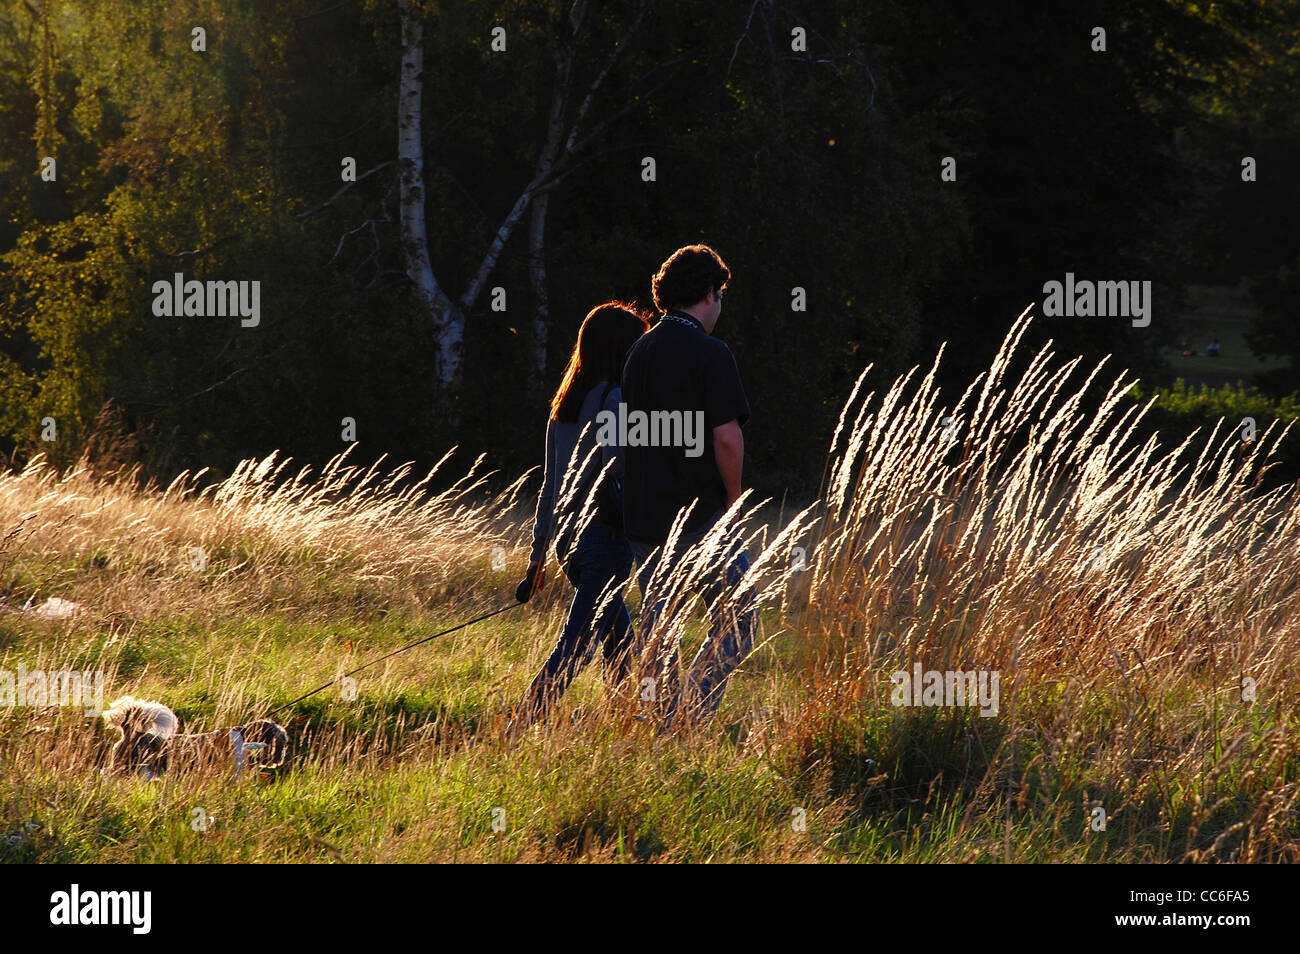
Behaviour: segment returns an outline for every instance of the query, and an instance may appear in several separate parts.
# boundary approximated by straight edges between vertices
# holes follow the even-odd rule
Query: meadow
[[[1266,862],[1299,860],[1300,511],[1294,484],[1267,489],[1260,477],[1286,428],[1274,425],[1245,441],[1234,420],[1176,443],[1132,439],[1143,409],[1123,399],[1133,383],[1119,371],[1022,348],[1022,315],[989,370],[954,400],[934,387],[934,364],[879,387],[868,368],[843,406],[820,498],[798,511],[747,495],[718,530],[746,536],[762,612],[757,647],[732,680],[716,718],[681,735],[658,734],[633,683],[607,689],[594,666],[577,681],[547,722],[511,743],[505,718],[558,635],[571,590],[552,564],[546,589],[528,604],[396,656],[357,676],[355,699],[336,686],[297,703],[295,697],[399,646],[509,603],[526,562],[535,471],[500,489],[485,459],[455,472],[452,454],[421,480],[406,467],[352,466],[345,452],[316,474],[274,454],[215,482],[186,472],[164,487],[87,463],[60,473],[40,458],[0,476],[0,670],[103,670],[106,701],[125,693],[167,702],[190,732],[243,723],[276,707],[293,740],[290,762],[273,777],[174,773],[154,782],[102,773],[112,734],[76,707],[0,706],[0,860],[11,862],[346,862],[511,861],[800,862]],[[891,674],[922,670],[995,670],[1001,679],[996,715],[968,706],[896,706]],[[674,608],[647,651],[678,638],[691,650],[708,624],[689,594],[700,565],[685,565],[667,582]],[[78,604],[72,615],[48,620],[31,611],[53,596]]]

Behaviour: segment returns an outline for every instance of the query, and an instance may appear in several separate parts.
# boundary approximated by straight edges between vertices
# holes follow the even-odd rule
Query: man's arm
[[[744,446],[743,432],[738,420],[734,419],[713,429],[714,455],[726,492],[726,504],[729,509],[740,497]]]

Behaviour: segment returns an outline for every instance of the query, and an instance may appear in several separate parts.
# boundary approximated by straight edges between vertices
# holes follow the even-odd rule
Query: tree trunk
[[[509,239],[532,204],[529,240],[530,256],[529,277],[537,308],[533,321],[534,351],[533,370],[537,382],[544,382],[550,319],[546,285],[545,230],[550,192],[574,155],[582,150],[577,136],[597,92],[638,29],[649,8],[648,0],[642,0],[637,16],[586,90],[586,94],[571,119],[568,106],[574,91],[575,63],[590,0],[574,0],[568,16],[574,33],[572,43],[558,43],[555,49],[556,75],[546,140],[536,163],[533,176],[499,226],[475,274],[459,299],[452,299],[437,283],[430,260],[425,214],[422,137],[423,27],[421,16],[409,0],[396,0],[401,22],[402,52],[398,113],[399,206],[402,250],[406,272],[438,332],[439,384],[447,390],[459,371],[466,319],[485,288]]]
[[[532,202],[529,238],[529,261],[530,279],[535,305],[533,324],[533,341],[534,355],[532,363],[533,386],[537,389],[546,385],[548,339],[550,318],[546,274],[545,243],[546,218],[549,204],[550,192],[546,191],[536,197]]]
[[[398,157],[401,170],[399,185],[399,204],[402,252],[406,271],[423,306],[432,318],[438,338],[438,374],[441,387],[448,388],[459,368],[464,330],[464,311],[446,295],[435,278],[430,260],[425,212],[425,190],[423,176],[422,112],[423,68],[423,25],[419,12],[412,9],[411,0],[397,0],[401,19],[402,53],[398,107]]]

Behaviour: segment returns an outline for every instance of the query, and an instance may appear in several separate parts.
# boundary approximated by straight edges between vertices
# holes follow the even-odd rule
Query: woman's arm
[[[554,524],[554,512],[557,495],[557,480],[561,470],[556,459],[556,447],[555,420],[549,420],[547,427],[543,482],[535,512],[533,538],[529,561],[530,566],[544,563],[547,545]]]
[[[615,479],[621,481],[624,474],[624,450],[616,439],[608,444],[601,444],[601,464],[603,469],[613,461],[613,465],[609,471]],[[602,410],[611,413],[617,423],[619,406],[622,401],[622,393],[620,387],[612,387],[607,394]]]

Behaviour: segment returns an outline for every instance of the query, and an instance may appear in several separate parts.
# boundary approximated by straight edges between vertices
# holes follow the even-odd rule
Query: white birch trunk
[[[447,389],[459,369],[464,328],[464,311],[446,295],[435,278],[430,260],[425,210],[425,189],[423,175],[422,116],[423,68],[423,26],[419,13],[412,9],[410,0],[397,0],[401,23],[402,49],[398,107],[398,157],[400,166],[399,201],[402,252],[406,271],[422,304],[434,320],[438,341],[438,373],[440,385]]]

